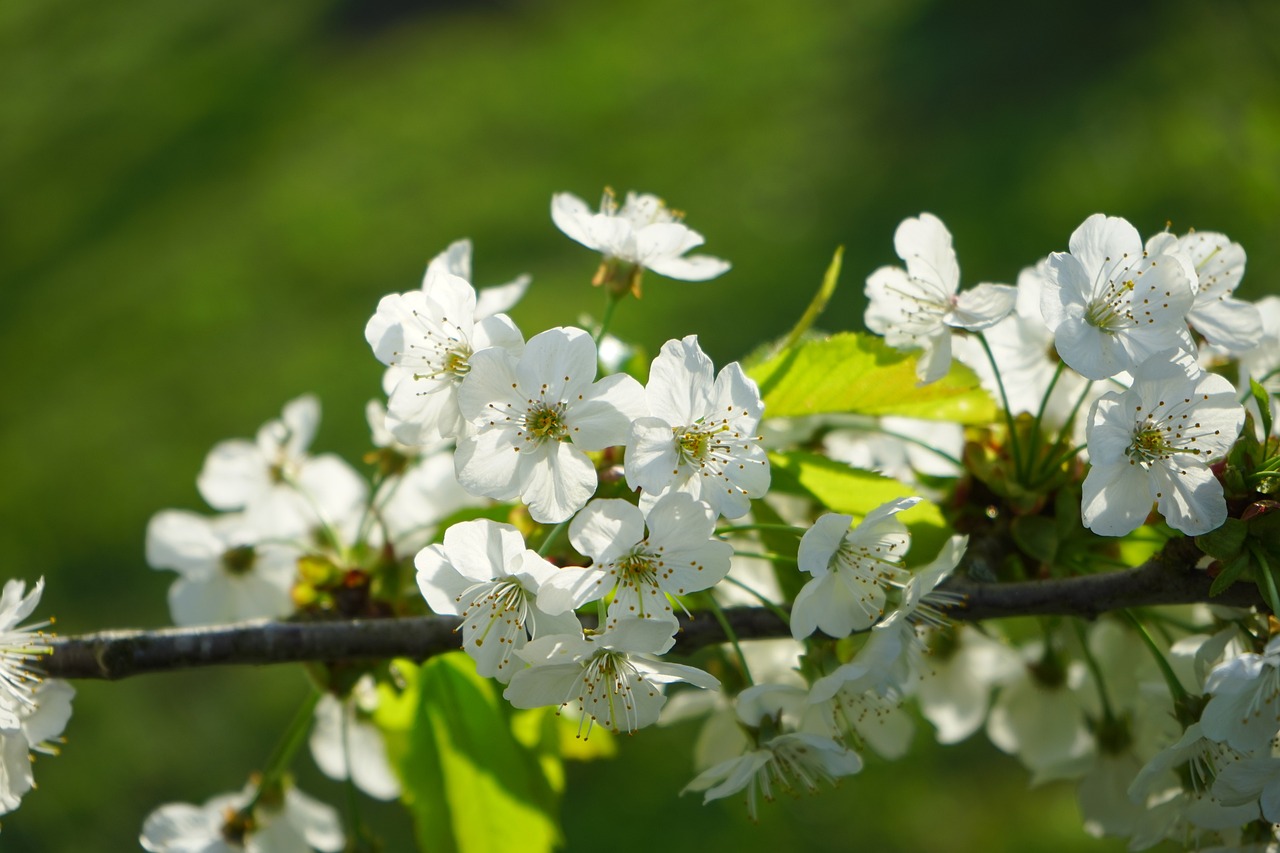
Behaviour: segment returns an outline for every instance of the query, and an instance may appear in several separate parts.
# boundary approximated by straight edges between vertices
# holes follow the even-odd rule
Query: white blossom
[[[682,223],[682,215],[670,209],[656,195],[628,192],[621,207],[611,191],[606,189],[598,213],[592,213],[584,201],[571,193],[559,193],[553,196],[551,207],[552,218],[557,227],[573,240],[604,255],[604,261],[593,283],[600,284],[620,278],[619,285],[640,297],[640,274],[646,268],[670,278],[689,281],[702,281],[717,277],[731,268],[728,262],[706,255],[689,255],[685,253],[705,243],[703,236]],[[620,263],[626,269],[616,269]]]
[[[1093,403],[1087,430],[1091,468],[1083,484],[1082,519],[1086,527],[1102,535],[1121,536],[1143,524],[1154,501],[1169,525],[1191,536],[1206,533],[1220,526],[1227,516],[1222,486],[1209,467],[1210,461],[1226,453],[1237,438],[1243,422],[1243,410],[1230,383],[1220,376],[1201,372],[1187,355],[1169,352],[1151,359],[1134,369],[1134,383],[1128,391],[1108,393]]]
[[[824,514],[803,534],[798,553],[798,568],[812,576],[796,597],[792,611],[791,626],[793,637],[801,639],[820,629],[830,637],[839,638],[870,627],[883,615],[887,591],[892,588],[902,588],[911,575],[901,564],[910,544],[910,536],[904,524],[896,518],[897,514],[919,503],[920,498],[901,498],[876,508],[851,530],[852,515]]]
[[[1167,241],[1174,240],[1177,250],[1187,255],[1193,263],[1197,276],[1194,301],[1187,317],[1188,322],[1211,343],[1234,353],[1245,351],[1258,344],[1263,334],[1262,321],[1257,307],[1251,303],[1235,298],[1234,293],[1243,275],[1246,261],[1244,248],[1221,233],[1193,231],[1176,239],[1167,234],[1160,234],[1148,240],[1147,251],[1152,254]]]
[[[387,425],[394,436],[405,445],[423,445],[442,439],[456,438],[464,434],[465,420],[459,409],[458,387],[470,370],[472,353],[487,347],[498,347],[519,355],[524,342],[516,326],[503,314],[479,318],[475,291],[467,280],[440,269],[429,268],[422,290],[384,296],[366,327],[365,336],[376,357],[392,369],[384,377],[384,386],[389,386]]]
[[[624,618],[600,634],[584,636],[580,633],[541,637],[534,640],[516,654],[531,666],[514,674],[503,695],[517,708],[575,705],[583,714],[589,734],[590,726],[596,723],[611,731],[631,732],[656,722],[666,698],[660,686],[680,680],[704,688],[718,688],[719,681],[701,669],[656,659],[674,644],[673,627],[663,620]]]
[[[258,432],[254,442],[239,439],[220,442],[209,452],[196,483],[201,495],[210,506],[223,511],[243,510],[257,529],[277,537],[303,536],[322,524],[332,528],[340,521],[358,513],[368,492],[364,480],[341,458],[331,453],[313,457],[307,452],[319,425],[320,407],[315,396],[305,395],[287,403],[280,419],[267,422]]]
[[[918,218],[908,218],[897,227],[894,239],[896,252],[907,267],[880,267],[867,278],[866,291],[869,301],[864,321],[869,329],[884,336],[889,345],[899,349],[920,348],[922,352],[917,362],[916,373],[921,385],[937,381],[948,372],[951,360],[951,337],[953,328],[975,331],[991,327],[1014,308],[1015,289],[1006,285],[984,284],[963,292],[958,292],[960,273],[950,233],[936,216],[923,212]]]
[[[1032,774],[1033,784],[1055,779],[1076,778],[1088,771],[1094,754],[1094,742],[1089,730],[1082,695],[1087,683],[1085,665],[1077,660],[1064,665],[1060,660],[1043,657],[1041,644],[1030,644],[1022,649],[1026,663],[1018,675],[1001,689],[988,715],[986,732],[991,742],[1006,753],[1016,755]]]
[[[718,583],[729,571],[733,546],[713,538],[715,517],[709,506],[683,493],[672,493],[656,501],[646,516],[635,505],[623,500],[594,500],[575,516],[569,526],[570,541],[578,552],[593,559],[590,569],[563,568],[540,589],[538,604],[549,612],[563,612],[612,594],[607,616],[611,625],[628,616],[676,621],[669,598],[701,591]]]
[[[5,582],[0,600],[0,729],[13,729],[18,727],[23,716],[35,708],[33,694],[41,679],[31,664],[50,651],[49,641],[41,629],[51,624],[46,622],[22,626],[18,624],[32,614],[37,606],[44,590],[44,582],[42,577],[27,593],[25,581],[12,579]]]
[[[447,274],[458,277],[468,282],[474,281],[472,273],[472,245],[470,240],[465,238],[453,242],[430,261],[424,275],[422,286],[423,292],[430,292],[435,279],[443,274]],[[524,295],[532,281],[531,276],[524,273],[511,281],[503,284],[477,288],[475,318],[480,320],[506,312],[515,306]]]
[[[1075,230],[1070,239],[1069,253],[1052,253],[1046,264],[1041,308],[1048,327],[1053,331],[1057,351],[1067,365],[1089,379],[1104,379],[1132,369],[1161,351],[1176,348],[1194,350],[1186,325],[1186,316],[1193,303],[1196,274],[1191,260],[1174,245],[1161,243],[1159,254],[1148,254],[1136,229],[1124,219],[1094,214]]]
[[[373,677],[367,673],[359,678],[345,698],[326,692],[317,703],[314,714],[315,719],[309,742],[312,755],[318,767],[330,778],[340,780],[350,778],[355,786],[370,796],[382,800],[396,799],[401,793],[400,782],[390,765],[383,736],[370,717],[379,704],[377,686]]]
[[[346,842],[339,816],[335,810],[291,787],[284,789],[282,803],[271,805],[265,799],[254,808],[251,815],[241,814],[256,792],[251,784],[238,793],[216,796],[201,806],[174,802],[159,807],[146,818],[139,839],[142,848],[150,853],[298,853],[312,849],[328,853],[336,853],[344,848]]]
[[[863,766],[860,756],[840,742],[826,735],[804,731],[780,731],[787,708],[804,702],[803,690],[772,684],[760,684],[743,691],[736,700],[737,719],[756,739],[743,754],[716,764],[698,775],[681,791],[704,791],[704,804],[746,790],[748,814],[753,821],[757,818],[759,798],[772,802],[776,789],[789,793],[818,791],[819,783],[835,784],[839,779],[859,772]]]
[[[146,531],[146,561],[155,569],[172,569],[180,574],[169,589],[168,598],[173,624],[186,626],[285,616],[294,610],[290,592],[296,576],[296,562],[301,553],[292,546],[268,541],[243,513],[230,513],[210,518],[182,510],[165,510],[152,517]]]
[[[1205,693],[1211,696],[1203,711],[1200,722],[1206,739],[1223,742],[1243,753],[1257,755],[1270,743],[1280,729],[1280,635],[1268,642],[1263,654],[1243,653],[1216,666],[1205,680]]]
[[[735,519],[747,513],[751,499],[763,496],[770,483],[768,459],[756,433],[764,406],[757,388],[735,361],[715,373],[713,364],[699,346],[696,335],[679,340],[668,340],[653,363],[644,392],[651,417],[638,418],[631,426],[625,468],[628,485],[642,490],[641,506],[647,508],[665,493],[684,492],[709,504],[720,515]]]
[[[560,570],[525,547],[524,539],[513,526],[484,519],[453,524],[445,533],[443,543],[422,549],[415,558],[418,587],[435,613],[461,616],[462,647],[475,661],[478,674],[506,683],[512,675],[511,655],[522,649],[532,636],[580,631],[580,625],[573,613],[549,614],[536,604],[538,589]]]
[[[470,370],[459,391],[459,404],[471,427],[471,434],[460,441],[455,459],[459,481],[469,492],[502,501],[522,498],[535,521],[555,523],[567,519],[588,502],[598,484],[595,467],[585,453],[624,443],[630,423],[645,412],[643,389],[633,377],[616,373],[596,382],[596,348],[589,334],[577,328],[555,328],[532,337],[519,361],[498,347],[480,351],[472,357]]]
[[[33,767],[34,753],[58,755],[60,736],[72,714],[71,701],[75,693],[69,682],[53,679],[41,681],[32,691],[28,702],[18,708],[14,725],[0,726],[0,815],[17,809],[22,797],[35,786]]]

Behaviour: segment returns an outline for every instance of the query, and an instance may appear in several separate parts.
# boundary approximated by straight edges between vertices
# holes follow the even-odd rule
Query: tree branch
[[[403,657],[421,660],[458,648],[458,617],[426,616],[409,618],[298,622],[253,621],[233,625],[153,630],[117,630],[52,639],[53,652],[42,663],[47,675],[60,678],[117,679],[139,674],[216,665],[278,663]],[[1027,615],[1065,615],[1092,618],[1103,612],[1124,608],[1206,602],[1213,578],[1193,567],[1201,555],[1190,538],[1171,540],[1160,554],[1134,569],[1073,578],[1013,583],[986,583],[955,577],[941,588],[964,596],[964,603],[949,609],[949,617],[969,621]],[[779,616],[765,608],[743,607],[726,609],[725,616],[739,639],[789,636],[789,629]],[[684,653],[727,639],[719,624],[706,614],[682,618],[675,650]],[[1212,601],[1216,604],[1241,607],[1263,606],[1262,598],[1250,583],[1237,583]]]

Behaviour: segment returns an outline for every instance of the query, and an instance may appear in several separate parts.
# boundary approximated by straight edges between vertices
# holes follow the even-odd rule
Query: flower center
[[[1169,442],[1166,428],[1148,425],[1135,431],[1132,442],[1126,450],[1126,455],[1133,461],[1140,463],[1148,463],[1161,459],[1166,458],[1177,450]]]
[[[568,427],[565,421],[566,405],[562,402],[555,403],[537,402],[528,409],[524,419],[524,426],[530,439],[541,445],[548,440],[563,441],[568,437]]]
[[[229,549],[222,554],[221,560],[222,566],[230,575],[237,576],[247,574],[253,567],[256,555],[253,545],[241,545]]]
[[[638,588],[642,586],[657,586],[658,582],[656,562],[656,555],[648,552],[637,546],[633,551],[625,555],[614,562],[621,583]]]
[[[1135,324],[1133,315],[1127,302],[1127,298],[1134,288],[1134,280],[1126,280],[1120,284],[1110,283],[1102,294],[1089,302],[1085,312],[1085,321],[1090,325],[1108,333],[1113,333]]]
[[[442,363],[441,371],[449,376],[459,383],[470,371],[469,359],[472,354],[472,348],[463,342],[459,342],[446,351]]]

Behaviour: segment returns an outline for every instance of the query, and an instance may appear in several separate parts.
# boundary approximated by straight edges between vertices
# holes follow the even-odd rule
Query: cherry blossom
[[[230,513],[210,518],[182,510],[165,510],[153,516],[147,527],[146,560],[153,568],[175,570],[179,575],[168,592],[170,612],[175,625],[185,626],[289,615],[293,608],[290,592],[296,575],[297,548],[277,542],[269,542],[243,513]]]
[[[735,361],[715,374],[713,365],[692,335],[680,340],[667,341],[652,365],[644,392],[651,417],[638,418],[631,426],[625,468],[628,485],[642,490],[641,505],[647,508],[663,494],[683,491],[709,504],[719,515],[735,519],[748,512],[751,499],[763,496],[770,484],[768,459],[756,433],[764,407],[758,389]]]
[[[584,569],[564,568],[541,587],[538,603],[547,612],[562,612],[610,594],[614,595],[607,613],[612,626],[625,616],[676,621],[669,598],[704,590],[719,582],[729,571],[733,546],[713,538],[715,516],[708,506],[684,493],[672,493],[656,501],[646,517],[636,506],[619,499],[593,501],[573,518],[569,530],[571,544],[582,554],[592,558],[592,567]]]
[[[820,629],[829,636],[837,638],[868,628],[883,616],[887,589],[904,587],[911,575],[901,564],[910,544],[910,536],[904,524],[896,518],[897,514],[919,503],[920,498],[901,498],[876,508],[851,530],[852,515],[824,514],[805,532],[799,547],[798,568],[812,576],[796,597],[792,613],[791,626],[793,637],[801,639]]]
[[[389,393],[387,427],[400,442],[413,446],[462,436],[466,423],[458,404],[458,387],[469,371],[472,353],[487,347],[500,347],[518,355],[524,343],[519,331],[506,315],[478,316],[476,292],[466,279],[440,269],[429,268],[422,290],[384,296],[366,327],[365,336],[376,357],[392,369],[383,379]]]
[[[1168,352],[1145,362],[1133,370],[1134,382],[1128,391],[1108,393],[1092,404],[1087,431],[1091,468],[1083,484],[1082,517],[1086,527],[1102,535],[1121,536],[1143,524],[1154,501],[1169,525],[1191,536],[1206,533],[1220,526],[1227,516],[1222,486],[1208,466],[1211,460],[1224,455],[1238,437],[1243,421],[1243,409],[1227,379],[1200,371],[1185,353]]]
[[[346,843],[339,816],[335,810],[291,786],[284,789],[282,803],[272,806],[264,799],[247,815],[241,812],[252,800],[256,789],[251,784],[238,793],[216,796],[200,806],[175,802],[161,806],[146,818],[139,841],[144,850],[154,853],[275,853],[283,851],[294,853],[311,849],[332,853],[342,850]]]
[[[948,372],[951,361],[951,329],[956,328],[975,331],[990,327],[1007,315],[1014,307],[1015,289],[1007,285],[983,284],[962,293],[958,292],[960,273],[950,233],[937,217],[923,212],[919,217],[904,219],[894,234],[895,250],[907,267],[880,267],[867,278],[866,289],[869,302],[865,317],[867,328],[883,336],[889,345],[899,349],[922,349],[915,371],[921,385],[937,381]]]
[[[280,419],[267,422],[258,432],[254,442],[239,439],[220,442],[210,451],[196,482],[201,495],[210,506],[223,511],[243,510],[256,528],[267,534],[280,537],[303,536],[319,526],[334,527],[339,520],[358,514],[368,491],[364,480],[341,458],[331,453],[313,457],[307,453],[320,422],[320,405],[315,396],[305,395],[287,403]]]
[[[1070,237],[1069,253],[1054,253],[1047,259],[1041,309],[1046,323],[1054,333],[1055,347],[1065,363],[1088,379],[1104,379],[1133,368],[1160,352],[1171,348],[1194,349],[1185,322],[1195,297],[1196,272],[1191,260],[1172,243],[1160,242],[1154,255],[1145,251],[1137,230],[1126,220],[1094,213]]]
[[[706,255],[690,255],[686,253],[706,242],[702,235],[682,223],[683,215],[670,209],[658,196],[628,192],[621,207],[611,190],[606,189],[598,213],[593,213],[582,199],[570,193],[559,193],[553,196],[551,207],[552,218],[557,227],[573,240],[605,255],[593,284],[607,284],[622,292],[629,290],[638,298],[641,294],[641,275],[645,268],[670,278],[689,281],[705,281],[719,276],[731,268],[728,262]]]
[[[532,337],[518,361],[500,348],[483,349],[472,357],[470,370],[458,393],[461,410],[470,423],[472,433],[459,442],[455,460],[459,482],[471,493],[503,501],[519,497],[529,506],[531,517],[540,522],[560,522],[583,507],[595,491],[598,476],[586,452],[624,443],[631,422],[645,413],[644,392],[636,379],[617,373],[596,381],[596,348],[589,334],[577,328],[556,328]]]
[[[453,525],[445,533],[443,543],[422,549],[415,559],[418,586],[429,606],[437,613],[461,616],[462,648],[475,660],[478,674],[505,682],[512,676],[511,656],[522,648],[533,635],[570,633],[581,629],[573,613],[550,614],[535,603],[540,588],[560,570],[525,547],[523,538],[514,527],[482,518]]]
[[[533,640],[516,654],[531,666],[514,674],[503,695],[517,708],[575,705],[584,714],[588,731],[596,723],[611,731],[631,732],[656,722],[666,698],[660,686],[680,680],[706,689],[720,686],[716,678],[695,667],[666,662],[655,657],[668,651],[674,642],[672,626],[665,621],[625,617],[600,634],[584,636],[580,633],[546,636]]]

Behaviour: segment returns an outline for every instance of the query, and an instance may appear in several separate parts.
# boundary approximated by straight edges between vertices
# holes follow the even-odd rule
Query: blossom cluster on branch
[[[178,574],[168,594],[175,631],[48,640],[16,626],[40,597],[10,581],[0,606],[0,809],[12,810],[31,783],[27,753],[45,749],[70,717],[70,687],[38,675],[43,654],[50,674],[111,678],[180,665],[310,659],[316,689],[273,754],[240,792],[159,807],[142,825],[145,850],[374,850],[351,797],[347,818],[294,788],[289,767],[304,740],[322,772],[378,799],[405,799],[425,845],[443,831],[455,847],[476,830],[442,800],[406,763],[421,759],[424,736],[437,752],[468,719],[489,719],[493,744],[433,764],[437,786],[457,773],[516,773],[494,743],[538,751],[544,775],[525,780],[547,806],[522,833],[556,844],[556,762],[605,754],[610,735],[695,717],[704,719],[687,788],[711,801],[741,794],[752,817],[781,791],[811,791],[863,771],[866,754],[901,759],[914,738],[913,704],[944,744],[979,734],[1023,763],[1035,781],[1075,780],[1086,831],[1127,837],[1134,850],[1171,838],[1187,844],[1273,844],[1271,824],[1280,822],[1280,646],[1267,611],[1280,612],[1280,441],[1273,436],[1275,378],[1280,372],[1280,300],[1238,300],[1245,251],[1220,233],[1141,236],[1126,220],[1096,214],[1011,285],[984,283],[963,291],[950,231],[931,213],[904,220],[893,239],[902,266],[881,266],[866,279],[868,334],[814,329],[840,274],[840,252],[802,319],[778,342],[718,369],[690,329],[678,329],[648,364],[608,331],[616,310],[641,295],[644,272],[702,282],[729,272],[727,261],[691,253],[704,239],[655,195],[606,193],[597,213],[569,193],[552,198],[551,219],[570,238],[603,256],[593,278],[606,303],[599,320],[525,334],[507,314],[531,288],[531,277],[476,290],[467,240],[433,258],[419,288],[383,297],[364,327],[387,396],[366,409],[372,440],[365,473],[335,455],[312,453],[321,405],[309,394],[291,401],[251,439],[219,442],[207,456],[196,483],[213,515],[170,509],[155,514],[145,534],[148,564]],[[240,628],[201,627],[270,619]]]

